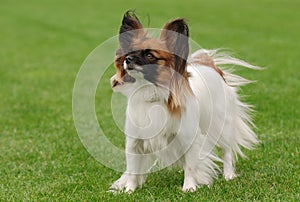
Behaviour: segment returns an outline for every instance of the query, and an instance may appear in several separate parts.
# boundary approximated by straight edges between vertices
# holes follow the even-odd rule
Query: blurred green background
[[[0,165],[0,201],[167,201],[225,201],[258,200],[262,201],[279,200],[287,201],[300,200],[299,188],[300,170],[300,118],[300,82],[299,78],[300,22],[300,0],[230,0],[150,1],[133,0],[97,1],[56,1],[30,1],[0,0],[0,6]],[[191,38],[205,48],[229,48],[234,51],[236,56],[256,65],[267,67],[262,71],[238,70],[240,75],[258,82],[242,88],[242,94],[249,95],[242,99],[256,106],[255,122],[261,143],[256,150],[246,153],[249,158],[238,162],[236,166],[240,177],[227,183],[220,175],[211,188],[202,187],[195,193],[181,193],[183,174],[178,169],[166,170],[150,175],[144,187],[132,195],[115,195],[106,192],[112,182],[118,178],[121,174],[103,166],[90,156],[81,143],[75,129],[72,114],[72,92],[75,79],[83,61],[92,50],[104,41],[117,34],[123,14],[127,9],[136,9],[141,20],[146,26],[150,15],[150,27],[159,28],[168,21],[177,17],[183,17],[188,20]],[[120,148],[123,144],[123,135],[113,122],[110,107],[111,90],[108,79],[115,72],[112,65],[105,75],[101,90],[97,90],[96,105],[99,121],[111,140]]]

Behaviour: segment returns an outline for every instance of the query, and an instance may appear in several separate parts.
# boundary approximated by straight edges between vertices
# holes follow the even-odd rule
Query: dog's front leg
[[[183,191],[186,192],[192,192],[196,191],[199,186],[204,185],[208,185],[212,182],[212,178],[215,177],[217,166],[214,162],[217,158],[214,153],[214,149],[215,143],[209,139],[207,134],[202,134],[201,128],[199,128],[200,118],[199,110],[194,110],[198,108],[197,103],[193,102],[195,100],[190,100],[187,106],[186,111],[183,115],[180,128],[179,135],[182,134],[184,135],[180,135],[186,138],[181,141],[184,145],[189,145],[189,148],[183,157],[184,178]]]
[[[126,170],[120,178],[112,184],[111,189],[120,191],[123,190],[128,193],[132,193],[137,187],[142,185],[145,181],[146,174],[150,171],[152,165],[153,165],[155,158],[155,156],[151,154],[143,154],[143,140],[139,140],[127,137],[126,140]]]
[[[217,166],[214,162],[214,160],[218,159],[213,152],[214,144],[209,142],[202,134],[198,133],[196,138],[191,147],[184,156],[184,162],[183,166],[184,170],[184,175],[185,175],[184,179],[183,192],[192,192],[196,191],[199,186],[211,184],[213,177],[216,177]]]
[[[112,192],[119,191],[123,191],[123,190],[127,193],[131,193],[135,191],[135,190],[139,184],[139,179],[143,177],[144,176],[139,176],[135,174],[131,174],[126,171],[122,175],[118,180],[114,182],[110,188],[110,191],[114,191]]]

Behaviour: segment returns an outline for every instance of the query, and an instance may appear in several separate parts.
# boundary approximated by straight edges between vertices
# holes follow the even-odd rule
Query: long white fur
[[[252,107],[241,102],[237,93],[238,87],[250,82],[249,81],[226,71],[224,73],[224,80],[213,68],[200,65],[197,59],[200,54],[208,54],[218,67],[236,65],[254,69],[258,68],[245,62],[220,53],[216,50],[207,50],[201,49],[191,55],[187,69],[190,74],[189,83],[194,95],[186,96],[184,110],[180,118],[169,114],[165,104],[169,94],[169,90],[157,86],[147,81],[138,72],[130,72],[131,76],[136,77],[136,82],[117,86],[114,90],[122,93],[127,96],[128,100],[125,129],[126,139],[126,155],[127,171],[110,187],[115,190],[133,191],[145,182],[145,176],[157,161],[167,166],[177,163],[183,166],[185,177],[182,191],[196,191],[198,186],[212,183],[213,178],[217,176],[218,167],[215,162],[219,160],[214,151],[216,145],[222,148],[223,152],[224,175],[227,180],[232,179],[236,176],[234,168],[234,162],[238,154],[244,156],[240,148],[252,149],[254,144],[259,143],[251,127],[253,126],[249,113]]]

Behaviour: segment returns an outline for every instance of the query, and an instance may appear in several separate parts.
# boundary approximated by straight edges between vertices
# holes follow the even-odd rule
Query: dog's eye
[[[150,53],[148,53],[145,55],[147,59],[151,60],[155,59],[155,58],[153,54],[149,52]]]

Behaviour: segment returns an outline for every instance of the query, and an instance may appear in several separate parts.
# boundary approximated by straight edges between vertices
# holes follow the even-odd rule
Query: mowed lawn
[[[300,200],[300,51],[300,11],[300,0],[263,0],[241,1],[234,0],[146,1],[134,0],[96,1],[45,1],[31,0],[25,1],[1,0],[0,7],[0,201],[230,201],[294,201]],[[75,128],[72,115],[72,92],[75,79],[81,65],[89,53],[102,42],[117,34],[123,13],[129,9],[136,9],[146,26],[150,15],[150,27],[160,28],[172,18],[183,17],[189,21],[191,38],[205,48],[230,48],[236,56],[266,68],[260,71],[238,69],[237,73],[256,82],[242,88],[243,100],[256,106],[254,120],[257,127],[256,131],[261,142],[254,151],[245,151],[249,159],[240,159],[236,166],[240,177],[227,183],[220,175],[210,188],[202,187],[195,193],[182,193],[181,188],[183,181],[183,172],[176,168],[151,174],[143,188],[130,195],[125,194],[115,195],[106,192],[113,181],[122,174],[100,164],[89,154],[80,141]],[[105,74],[101,87],[96,96],[96,108],[99,122],[113,143],[122,148],[124,143],[122,133],[113,121],[110,106],[112,92],[108,81],[114,72],[113,65]]]

